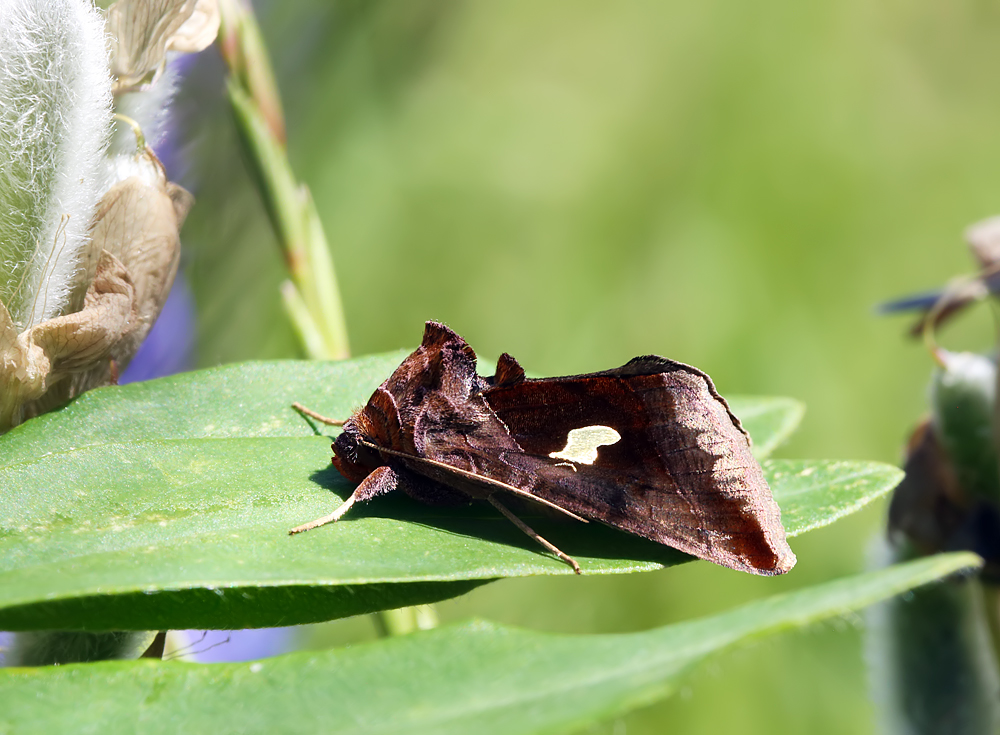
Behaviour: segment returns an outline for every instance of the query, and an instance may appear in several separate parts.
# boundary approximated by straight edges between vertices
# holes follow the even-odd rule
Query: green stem
[[[342,359],[349,356],[347,329],[332,259],[322,225],[308,188],[296,179],[290,165],[284,143],[285,132],[280,100],[265,47],[251,9],[236,0],[221,0],[224,23],[220,39],[221,52],[230,69],[227,88],[241,142],[273,228],[282,249],[295,294],[283,288],[284,305],[308,356],[315,359]]]
[[[983,583],[983,608],[995,661],[1000,662],[1000,588],[991,583]]]
[[[408,634],[420,630],[427,630],[438,626],[438,618],[433,605],[418,605],[411,607],[383,611],[373,614],[373,622],[380,637],[388,637]]]

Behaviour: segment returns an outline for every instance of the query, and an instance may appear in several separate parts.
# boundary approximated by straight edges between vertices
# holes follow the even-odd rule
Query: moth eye
[[[582,464],[593,464],[597,458],[599,446],[612,445],[621,440],[621,436],[614,428],[598,425],[594,425],[571,430],[568,435],[566,447],[561,451],[548,454],[552,459],[559,459]]]
[[[349,462],[356,463],[358,459],[358,444],[354,437],[349,433],[345,431],[336,438],[333,444],[333,449],[336,455]]]

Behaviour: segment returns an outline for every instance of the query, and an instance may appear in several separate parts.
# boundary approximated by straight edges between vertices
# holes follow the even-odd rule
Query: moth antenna
[[[298,402],[294,402],[291,407],[303,415],[314,419],[322,423],[333,426],[343,426],[346,422],[346,420],[338,420],[329,418],[322,415],[307,408]]]
[[[539,535],[504,506],[492,495],[486,499],[522,531],[560,559],[572,567],[576,574],[581,574],[581,570],[579,564],[571,557],[563,552],[551,543]]]
[[[356,491],[332,513],[328,515],[299,526],[290,530],[288,535],[294,535],[306,531],[331,523],[338,521],[353,505],[357,499],[358,491]]]
[[[181,648],[174,650],[162,660],[169,661],[190,655],[199,655],[217,647],[231,643],[232,637],[232,631],[228,631],[227,635],[225,639],[211,644],[199,650],[194,649],[205,641],[208,635],[209,631],[205,629],[197,640]]]
[[[195,647],[205,640],[208,634],[209,630],[203,630],[200,637],[196,641],[190,642],[183,646],[172,651],[164,660],[172,660],[185,655]]]

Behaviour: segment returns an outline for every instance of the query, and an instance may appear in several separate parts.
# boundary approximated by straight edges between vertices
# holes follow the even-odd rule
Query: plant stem
[[[995,661],[1000,662],[1000,589],[993,583],[984,582],[982,586],[983,592],[983,608]]]
[[[284,254],[290,278],[282,287],[283,302],[307,355],[314,359],[342,359],[349,356],[347,329],[332,259],[322,226],[307,186],[296,180],[287,156],[283,113],[269,58],[252,9],[242,0],[219,0],[223,19],[218,45],[230,72],[227,89],[241,141],[273,228]]]
[[[383,611],[373,614],[373,621],[380,637],[387,637],[407,634],[419,630],[426,630],[437,627],[438,623],[437,615],[433,605],[418,605],[412,607]]]

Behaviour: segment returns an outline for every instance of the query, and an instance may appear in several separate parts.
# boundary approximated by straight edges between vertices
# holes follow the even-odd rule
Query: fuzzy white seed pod
[[[74,309],[87,287],[81,278],[81,251],[89,242],[88,229],[101,192],[102,164],[111,124],[112,87],[103,19],[89,0],[5,0],[0,3],[0,225],[0,297],[19,332]]]

